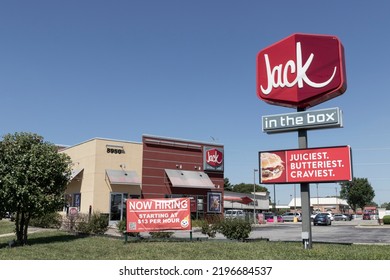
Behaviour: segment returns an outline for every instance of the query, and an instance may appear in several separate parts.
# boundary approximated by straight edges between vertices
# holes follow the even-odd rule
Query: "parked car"
[[[267,219],[272,218],[276,215],[274,213],[270,212],[266,212],[262,213],[264,217],[264,220],[269,220]]]
[[[354,215],[352,214],[344,214],[347,216],[347,220],[350,221],[353,219],[354,219]]]
[[[230,209],[225,211],[225,218],[245,218],[245,212],[242,210],[241,210]]]
[[[311,215],[311,219],[312,221],[319,212],[313,212]]]
[[[334,219],[334,215],[332,213],[328,212],[322,212],[319,214],[324,214],[328,215],[331,221],[335,220]]]
[[[345,221],[349,220],[349,217],[347,215],[343,214],[334,214],[334,221]]]
[[[281,215],[277,215],[277,222],[280,223],[284,222],[284,221]],[[269,223],[273,223],[274,221],[274,217],[269,217],[265,220]]]
[[[313,220],[313,222],[314,226],[319,225],[331,225],[332,222],[330,218],[330,214],[329,216],[328,213],[318,213]]]
[[[12,221],[16,220],[15,219],[15,215],[14,213],[6,212],[5,212],[2,218],[1,216],[0,219],[3,218],[10,219]]]
[[[371,216],[370,213],[364,213],[363,216],[363,220],[371,220]]]
[[[302,217],[301,213],[287,212],[281,215],[281,218],[282,216],[284,222],[293,222],[295,217],[296,219],[297,217],[297,221],[300,222],[302,221]]]

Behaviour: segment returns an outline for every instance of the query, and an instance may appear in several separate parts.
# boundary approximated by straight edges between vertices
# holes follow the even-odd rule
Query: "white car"
[[[295,217],[299,223],[300,222],[302,221],[302,217],[301,213],[285,212],[287,213],[282,214],[281,217],[282,217],[284,222],[293,222]]]
[[[225,218],[245,218],[245,212],[242,210],[241,210],[230,209],[225,211]]]
[[[335,214],[334,216],[334,220],[337,221],[347,221],[348,219],[349,218],[345,215],[343,214]]]

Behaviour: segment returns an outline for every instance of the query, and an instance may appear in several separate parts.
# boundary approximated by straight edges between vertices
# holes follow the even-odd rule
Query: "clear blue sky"
[[[295,32],[337,35],[345,47],[348,89],[342,96],[316,106],[311,109],[339,107],[344,111],[344,128],[309,132],[309,147],[351,145],[353,153],[354,176],[368,178],[376,193],[375,202],[390,202],[390,133],[389,129],[390,31],[390,1],[264,1],[202,0],[194,1],[176,0],[153,1],[47,0],[21,1],[0,1],[0,58],[1,134],[25,131],[38,133],[51,143],[73,145],[95,137],[101,137],[140,142],[142,134],[148,134],[210,142],[215,141],[225,145],[225,176],[234,184],[243,182],[253,183],[254,169],[258,167],[258,151],[298,148],[296,132],[270,135],[261,132],[261,116],[295,112],[291,109],[267,104],[257,98],[255,71],[257,52]],[[276,190],[278,203],[287,203],[293,193],[292,185],[277,185]],[[336,195],[336,184],[320,184],[319,196]],[[316,196],[315,185],[310,195]],[[272,196],[274,187],[269,186]]]

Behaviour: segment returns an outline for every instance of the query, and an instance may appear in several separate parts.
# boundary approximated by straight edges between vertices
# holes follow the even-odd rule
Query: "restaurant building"
[[[142,186],[142,194],[144,198],[160,198],[191,197],[191,212],[194,217],[211,215],[223,213],[224,164],[224,146],[213,143],[208,143],[153,136],[143,135],[143,141]]]
[[[310,208],[312,212],[320,212],[341,213],[348,213],[350,208],[346,200],[338,197],[314,197],[310,198]],[[292,198],[289,204],[288,205],[291,211],[296,212],[296,211],[300,212],[302,207],[301,204],[301,199],[302,198],[298,197],[296,198]]]
[[[224,147],[218,144],[146,135],[142,138],[142,143],[100,138],[95,138],[73,146],[63,148],[59,152],[68,154],[73,163],[71,180],[66,189],[66,206],[63,211],[68,211],[70,207],[76,208],[81,213],[99,212],[108,214],[110,223],[115,223],[124,218],[127,198],[158,198],[191,197],[191,211],[194,218],[223,213],[224,161]]]
[[[84,142],[61,150],[60,152],[68,154],[73,162],[71,181],[67,187],[65,194],[66,204],[65,211],[68,211],[69,207],[76,207],[79,212],[87,214],[93,212],[97,212],[109,214],[110,222],[115,222],[121,220],[124,216],[125,212],[125,199],[130,198],[137,198],[141,197],[142,161],[142,144],[134,142],[116,140],[99,138],[95,138]]]

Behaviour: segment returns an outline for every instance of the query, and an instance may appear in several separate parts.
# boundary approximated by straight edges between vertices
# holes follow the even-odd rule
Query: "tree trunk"
[[[23,246],[27,244],[28,230],[29,219],[29,215],[27,213],[21,212],[23,213],[17,212],[15,224],[16,226],[16,235],[17,241],[16,239],[17,245]]]
[[[28,233],[28,229],[30,217],[31,216],[27,214],[27,218],[26,216],[24,225],[23,234],[23,245],[26,245],[27,243]]]

